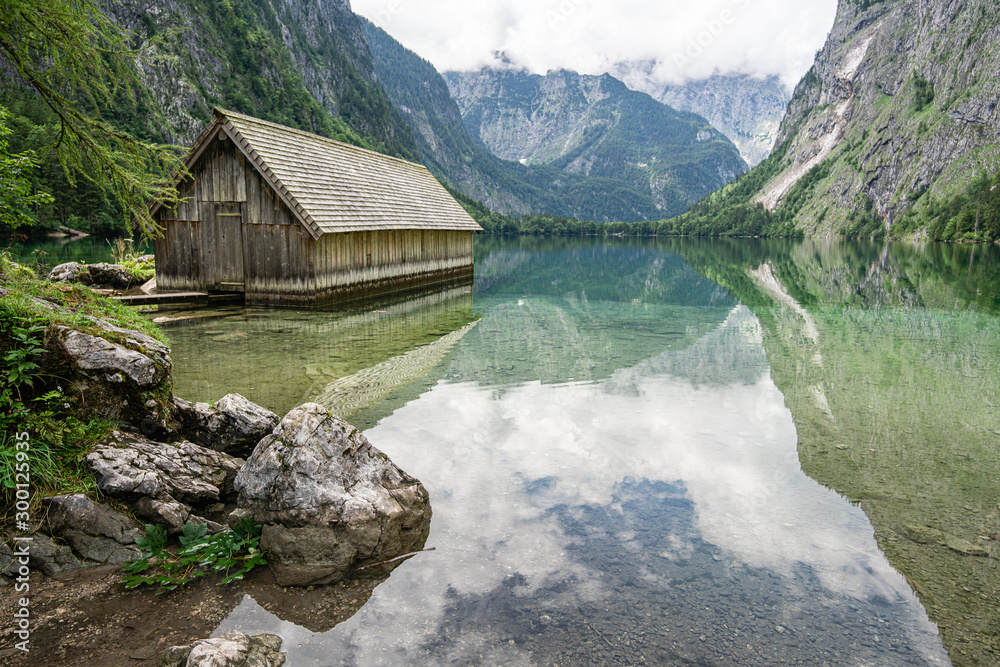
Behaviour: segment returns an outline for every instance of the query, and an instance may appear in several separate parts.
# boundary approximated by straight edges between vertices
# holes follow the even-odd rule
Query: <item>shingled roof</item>
[[[196,143],[188,158],[188,167],[192,166],[219,129],[225,132],[316,239],[326,233],[378,230],[413,229],[482,231],[480,227],[424,166],[302,131],[221,109],[214,108],[215,117]]]

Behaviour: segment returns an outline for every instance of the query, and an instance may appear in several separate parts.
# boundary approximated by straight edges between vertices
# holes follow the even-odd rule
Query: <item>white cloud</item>
[[[837,0],[715,0],[658,2],[650,0],[521,0],[351,0],[355,11],[373,21],[410,49],[432,62],[440,70],[472,70],[496,62],[496,53],[501,52],[515,64],[541,74],[550,69],[567,68],[587,74],[602,74],[621,62],[655,63],[655,77],[666,84],[704,78],[715,72],[779,76],[791,88],[808,69],[833,24]]]

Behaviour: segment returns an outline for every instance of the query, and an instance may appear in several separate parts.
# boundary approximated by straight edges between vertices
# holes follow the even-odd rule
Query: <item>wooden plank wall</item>
[[[163,236],[155,240],[154,249],[156,260],[156,277],[158,290],[185,290],[202,291],[206,289],[201,279],[200,255],[198,251],[201,233],[199,221],[172,220],[163,225]]]
[[[208,202],[246,202],[246,176],[247,166],[244,157],[227,137],[223,140],[213,140],[212,145],[206,149],[199,159],[196,178],[200,180],[200,200]]]
[[[301,302],[313,300],[315,294],[315,273],[313,259],[316,244],[300,225],[250,224],[243,224],[243,244],[245,255],[245,292],[248,302],[257,303]]]
[[[242,204],[238,202],[202,202],[201,206],[203,219],[201,223],[201,235],[199,249],[201,260],[201,280],[211,291],[242,292],[244,280],[244,258],[242,224]]]
[[[224,289],[222,283],[243,283],[243,257],[240,218],[227,215],[241,211],[247,195],[248,164],[227,137],[224,141],[216,139],[203,152],[191,174],[179,187],[182,201],[174,208],[163,207],[156,214],[163,231],[163,237],[154,243],[158,289],[202,291]],[[228,214],[220,217],[216,213]]]
[[[273,190],[253,168],[249,167],[246,174],[246,202],[244,206],[243,243],[244,250],[245,292],[248,302],[271,303],[308,301],[315,295],[315,272],[314,257],[316,244],[285,204],[276,195]]]
[[[473,265],[472,232],[437,230],[379,230],[379,231],[326,234],[318,241],[316,253],[316,283],[318,294],[324,295],[363,285],[377,285],[381,283],[406,282],[420,277],[453,272]]]

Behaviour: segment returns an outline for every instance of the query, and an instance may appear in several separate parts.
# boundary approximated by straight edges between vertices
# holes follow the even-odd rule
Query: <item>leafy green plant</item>
[[[157,595],[174,590],[211,571],[223,574],[221,584],[241,579],[251,569],[266,562],[259,548],[261,527],[245,517],[232,529],[213,535],[207,535],[207,525],[187,522],[179,538],[180,548],[173,552],[168,549],[168,534],[163,526],[150,524],[146,526],[146,536],[137,540],[137,544],[145,555],[141,558],[130,561],[123,568],[127,575],[124,579],[126,587],[130,589],[143,585],[158,585]]]
[[[33,377],[41,366],[33,360],[45,350],[41,344],[41,334],[45,331],[45,327],[33,320],[15,317],[11,319],[8,327],[2,327],[9,330],[8,335],[12,346],[3,355],[3,374],[9,385],[15,389],[20,397],[19,386],[24,385],[31,387],[33,383]]]
[[[111,428],[111,424],[100,420],[82,422],[71,413],[70,400],[59,385],[50,389],[35,381],[45,380],[38,362],[43,352],[42,335],[46,328],[37,318],[22,317],[5,310],[0,310],[0,392],[0,497],[6,510],[13,502],[18,470],[16,434],[26,432],[30,435],[31,481],[36,489],[58,493],[86,492],[93,487],[93,478],[85,469],[84,458],[91,446]]]
[[[142,283],[152,278],[155,274],[155,263],[151,256],[142,254],[135,246],[135,240],[129,236],[123,236],[109,242],[112,250],[112,262],[124,266],[132,275],[136,282]]]

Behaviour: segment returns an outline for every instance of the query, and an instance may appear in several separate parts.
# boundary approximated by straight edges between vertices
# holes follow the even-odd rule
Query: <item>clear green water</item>
[[[292,665],[446,664],[698,664],[903,665],[998,664],[998,570],[1000,427],[996,378],[1000,377],[1000,260],[995,248],[868,246],[856,244],[678,240],[622,241],[479,237],[474,286],[338,311],[230,310],[164,323],[173,347],[177,396],[208,401],[235,390],[281,413],[303,401],[320,399],[365,430],[370,440],[429,489],[434,512],[429,545],[437,549],[400,565],[353,616],[322,633],[282,619],[281,607],[254,599],[253,589],[216,630],[279,633]]]
[[[66,262],[74,261],[86,263],[112,262],[112,247],[108,238],[96,236],[88,236],[80,238],[53,238],[10,244],[8,248],[14,260],[22,263],[31,264],[37,261],[50,267]],[[153,253],[151,244],[138,244],[139,251]],[[44,253],[36,256],[35,251]]]

